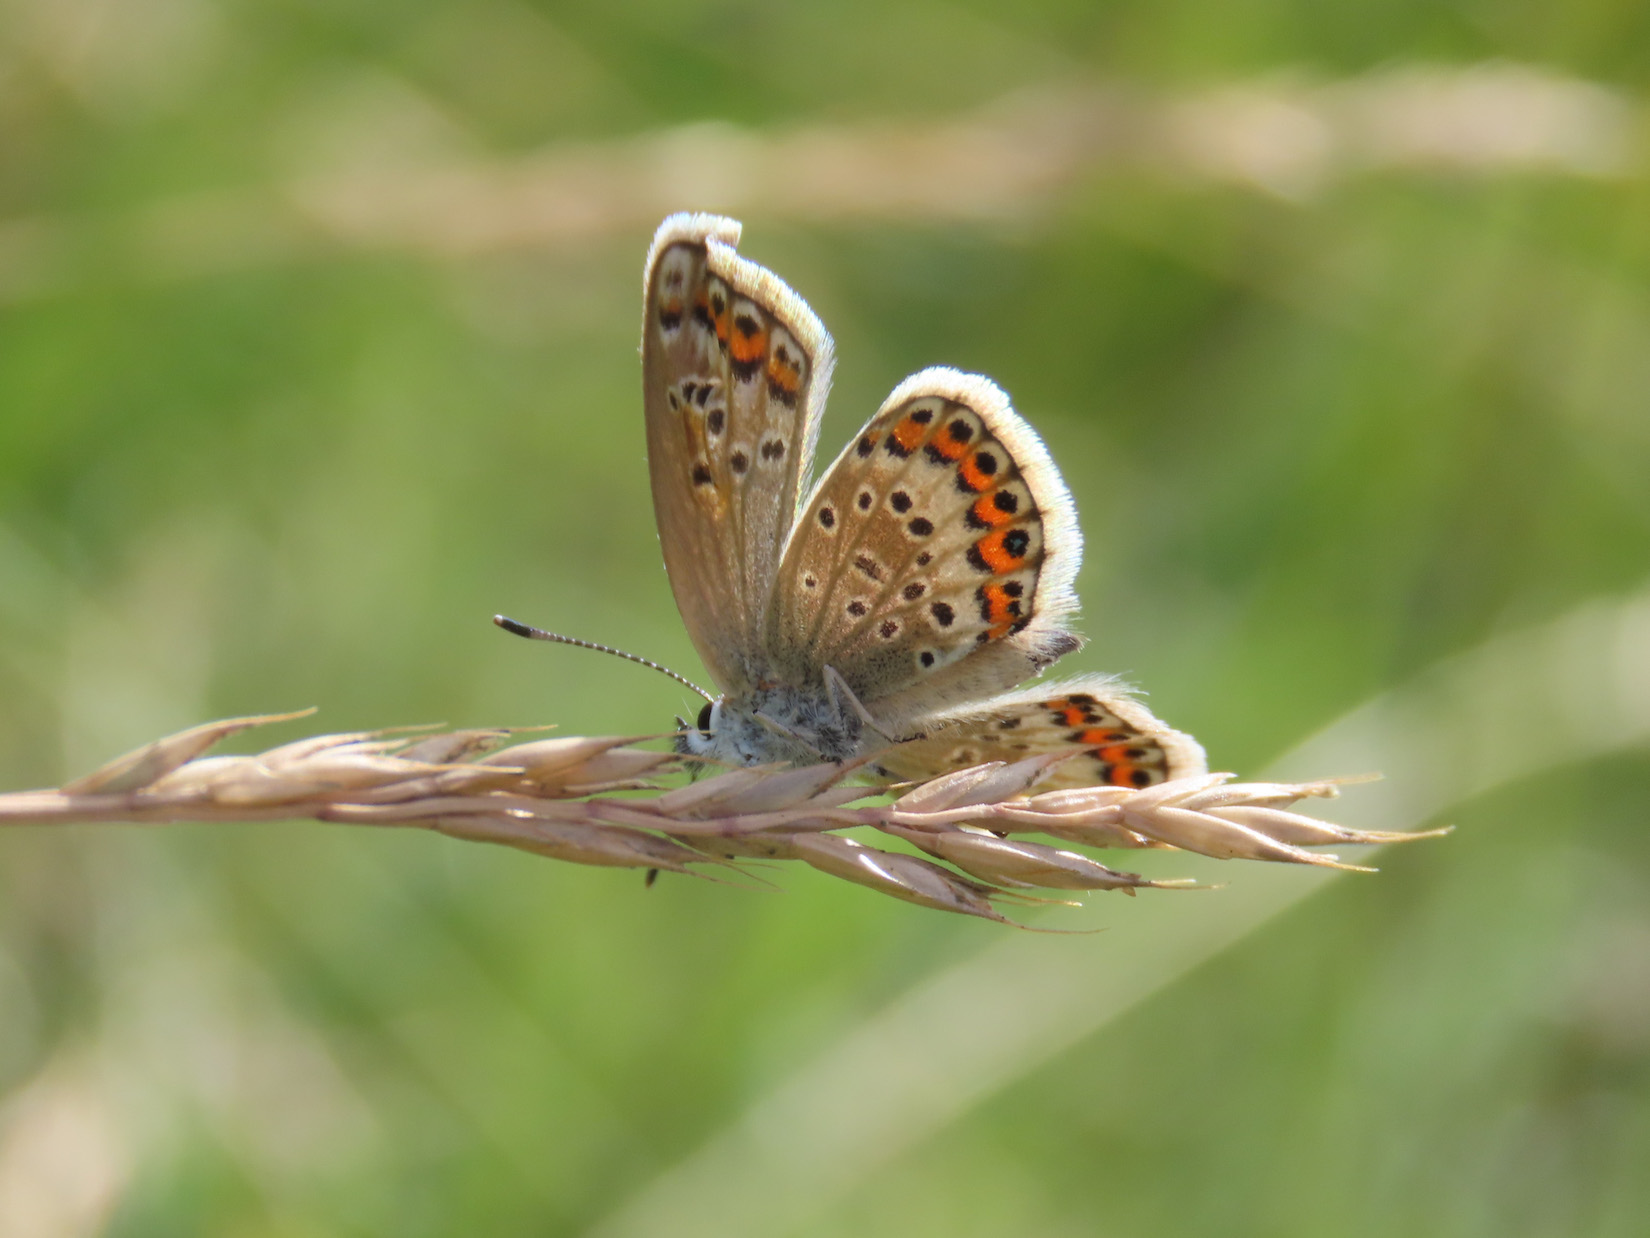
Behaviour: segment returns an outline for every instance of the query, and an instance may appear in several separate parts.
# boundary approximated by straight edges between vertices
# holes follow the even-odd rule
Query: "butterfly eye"
[[[712,717],[713,702],[707,702],[699,712],[696,724],[698,730],[706,735],[710,734]]]

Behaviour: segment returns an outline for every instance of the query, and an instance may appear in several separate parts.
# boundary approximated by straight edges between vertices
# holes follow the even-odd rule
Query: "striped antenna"
[[[655,670],[682,684],[709,702],[714,702],[715,698],[703,689],[680,674],[646,658],[608,646],[548,631],[527,625],[501,615],[495,615],[493,620],[496,625],[513,634],[526,638],[564,644],[605,653],[635,662]]]

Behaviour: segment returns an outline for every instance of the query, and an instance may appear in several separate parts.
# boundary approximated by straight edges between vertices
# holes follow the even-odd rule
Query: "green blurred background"
[[[1250,775],[1360,704],[1394,699],[1438,661],[1634,598],[1650,579],[1650,157],[1644,126],[1650,9],[1616,0],[1557,5],[1279,2],[666,4],[265,0],[9,0],[0,7],[0,789],[54,784],[154,735],[212,717],[320,706],[320,717],[275,736],[429,721],[648,733],[690,703],[672,683],[609,659],[515,642],[489,625],[495,611],[636,650],[703,677],[672,607],[651,523],[638,392],[639,269],[656,220],[671,209],[721,209],[745,219],[744,252],[783,274],[834,331],[841,363],[820,449],[827,459],[905,373],[938,362],[992,374],[1049,442],[1083,513],[1086,649],[1061,669],[1124,672],[1222,768]],[[750,1115],[946,968],[964,976],[1011,931],[909,907],[806,871],[778,873],[782,894],[560,865],[468,844],[314,825],[16,830],[0,838],[0,1230],[30,1235],[861,1234],[1645,1234],[1650,1218],[1650,765],[1643,740],[1565,669],[1506,663],[1502,774],[1427,806],[1461,827],[1450,839],[1383,855],[1380,876],[1336,880],[1202,960],[1154,946],[1186,903],[1099,897],[1046,923],[1113,932],[1017,944],[1078,987],[1102,984],[1125,948],[1151,998],[984,1070],[855,1158],[803,1157],[800,1185],[714,1149],[793,1142],[849,1119],[827,1102],[768,1132]],[[1263,888],[1257,870],[1182,859],[1152,870],[1229,881],[1186,915]],[[1446,709],[1440,732],[1411,735],[1441,786],[1457,773]],[[878,1071],[930,1058],[946,1027],[877,1047]],[[990,1031],[1003,999],[986,989],[962,1020]],[[1650,693],[1644,644],[1617,650]]]

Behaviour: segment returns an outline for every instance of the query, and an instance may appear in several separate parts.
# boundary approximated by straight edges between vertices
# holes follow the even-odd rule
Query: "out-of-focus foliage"
[[[1643,126],[1650,25],[1642,5],[1217,4],[811,5],[10,1],[0,8],[0,787],[54,784],[152,736],[210,718],[320,705],[326,730],[443,720],[462,727],[557,722],[573,733],[650,733],[689,705],[675,684],[610,659],[514,642],[489,624],[496,611],[646,653],[701,679],[659,566],[646,480],[636,358],[640,266],[653,221],[603,207],[579,238],[443,244],[395,222],[418,208],[458,235],[498,181],[482,177],[437,210],[405,189],[423,175],[551,169],[559,186],[632,183],[637,201],[742,214],[745,251],[789,279],[836,333],[841,363],[820,449],[827,458],[905,373],[934,362],[991,373],[1044,435],[1073,488],[1087,536],[1083,669],[1124,671],[1223,768],[1248,775],[1335,717],[1456,652],[1643,587],[1650,574],[1650,168]],[[43,1208],[48,1234],[573,1234],[599,1223],[920,980],[1007,933],[787,873],[781,895],[583,870],[434,838],[280,825],[137,832],[105,827],[0,836],[0,1209]],[[825,1199],[805,1233],[1641,1234],[1650,1223],[1650,763],[1633,751],[1536,773],[1453,809],[1451,839],[1384,855],[1380,876],[1342,879]],[[1238,160],[1285,151],[1281,180],[1104,160],[974,219],[911,209],[759,210],[748,186],[696,174],[695,151],[826,127],[853,138],[1087,88],[1124,90]],[[1580,92],[1566,123],[1497,95],[1501,131],[1571,134],[1591,152],[1551,168],[1492,158],[1347,168],[1318,158],[1312,112],[1289,101],[1406,71],[1470,74],[1501,59]],[[1517,708],[1533,737],[1583,724],[1589,701],[1536,688]],[[1046,942],[1078,986],[1113,934]],[[1146,901],[1098,897],[1058,927],[1121,925]],[[1242,883],[1242,872],[1178,862],[1172,871]],[[882,1067],[933,1047],[881,1044]]]

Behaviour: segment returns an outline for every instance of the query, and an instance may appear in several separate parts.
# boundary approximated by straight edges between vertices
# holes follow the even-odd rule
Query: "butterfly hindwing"
[[[1038,790],[1105,784],[1138,788],[1207,772],[1203,749],[1192,737],[1167,727],[1138,702],[1121,693],[1114,679],[1090,677],[1009,694],[924,719],[922,737],[893,745],[875,757],[877,774],[895,780],[926,780],[951,771],[994,760],[1012,761],[1047,752],[1074,751],[1080,754],[1054,769]]]
[[[873,714],[897,730],[900,719],[960,700],[979,699],[1013,685],[1078,643],[1062,625],[1076,605],[1072,587],[1082,548],[1069,493],[1041,442],[990,380],[945,369],[929,369],[903,382],[832,466],[804,504],[782,564],[766,635],[770,661],[781,676],[798,684],[816,680],[831,666]]]
[[[642,352],[648,452],[655,512],[667,572],[688,632],[715,679],[725,690],[739,691],[762,673],[757,663],[762,624],[803,481],[809,470],[833,360],[831,338],[807,305],[773,274],[737,256],[738,222],[710,215],[675,215],[661,224],[649,255],[645,279]]]

